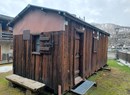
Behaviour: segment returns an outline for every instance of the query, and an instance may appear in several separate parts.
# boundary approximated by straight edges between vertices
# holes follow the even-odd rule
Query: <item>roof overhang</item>
[[[0,14],[0,19],[2,20],[9,21],[13,20],[13,17],[8,16]]]

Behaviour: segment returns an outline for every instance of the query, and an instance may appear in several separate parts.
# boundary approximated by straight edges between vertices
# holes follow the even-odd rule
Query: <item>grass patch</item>
[[[109,71],[100,71],[96,74],[98,75],[95,75],[89,78],[89,80],[91,80],[96,81],[98,86],[96,87],[94,87],[87,92],[86,95],[130,95],[130,68],[126,66],[122,66],[116,63],[118,62],[115,60],[108,60],[108,62],[107,62],[109,66],[111,69],[110,73]]]
[[[108,60],[107,64],[112,68],[116,68],[124,72],[129,73],[130,73],[130,68],[129,67],[124,65],[122,66],[116,63],[118,62],[115,60]]]
[[[24,93],[19,89],[10,87],[9,84],[9,82],[4,78],[7,76],[11,74],[12,74],[11,70],[10,72],[2,73],[0,73],[0,95],[24,95]]]
[[[98,73],[97,74],[92,76],[89,78],[88,79],[88,80],[95,81],[97,83],[97,87],[93,87],[84,95],[130,95],[130,68],[126,66],[120,66],[119,63],[118,65],[116,60],[115,60],[108,60],[107,64],[108,64],[111,69],[111,71],[98,71]],[[66,94],[69,95],[74,95],[72,94],[68,93],[70,94]]]
[[[97,87],[93,87],[84,95],[130,95],[130,68],[126,66],[121,66],[118,64],[117,64],[116,60],[108,60],[108,64],[111,69],[111,71],[100,71],[95,75],[92,76],[88,79],[96,82],[97,82]],[[9,72],[5,73],[0,73],[0,95],[25,95],[25,94],[21,89],[17,88],[10,87],[8,86],[8,82],[5,78],[5,76],[12,74],[12,72]],[[51,94],[47,92],[43,92],[45,93],[40,95],[51,95]],[[68,93],[65,95],[73,95],[72,93]]]

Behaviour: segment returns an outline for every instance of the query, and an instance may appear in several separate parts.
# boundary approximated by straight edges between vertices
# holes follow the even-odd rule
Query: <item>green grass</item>
[[[116,60],[108,60],[108,64],[111,69],[111,71],[98,71],[98,73],[97,74],[92,76],[89,78],[87,79],[90,80],[95,81],[97,83],[97,87],[93,87],[84,95],[130,95],[130,68],[126,66],[121,66],[117,64]],[[5,76],[12,74],[12,72],[9,72],[5,73],[0,73],[0,95],[25,95],[24,91],[20,90],[19,88],[15,88],[8,86],[8,82],[5,78]],[[51,95],[51,94],[44,92],[45,93],[40,95]],[[65,95],[73,95],[72,93],[68,93]]]
[[[107,64],[111,67],[114,68],[116,68],[124,72],[129,73],[130,73],[130,68],[129,67],[124,65],[122,66],[116,63],[118,62],[115,60],[108,60]]]
[[[9,86],[9,82],[5,79],[5,76],[7,76],[11,74],[12,74],[12,72],[8,72],[6,73],[0,73],[0,95],[24,95],[23,91],[21,91],[21,90],[17,88],[13,88]]]
[[[120,66],[119,63],[118,65],[116,60],[115,60],[108,60],[107,64],[108,64],[111,69],[111,71],[98,71],[98,73],[97,74],[92,76],[89,78],[88,79],[88,80],[95,81],[97,83],[97,87],[93,87],[84,95],[130,95],[130,68],[126,66]],[[70,93],[68,94],[66,95],[74,95]]]
[[[89,78],[89,80],[91,80],[96,81],[98,86],[96,87],[91,88],[86,94],[87,95],[130,95],[130,68],[126,66],[122,66],[116,63],[118,62],[115,60],[108,60],[108,64],[111,69],[110,73],[109,71],[100,71],[96,74],[98,75],[95,75]]]

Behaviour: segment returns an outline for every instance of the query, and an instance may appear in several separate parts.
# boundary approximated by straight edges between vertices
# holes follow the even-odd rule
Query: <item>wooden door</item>
[[[82,71],[81,73],[82,59],[81,55],[82,57],[82,51],[81,53],[82,49],[81,51],[82,47],[82,43],[81,45],[82,41],[81,38],[81,34],[76,32],[75,37],[75,55],[74,68],[74,72],[75,84],[80,83],[78,82],[82,81],[81,75]]]

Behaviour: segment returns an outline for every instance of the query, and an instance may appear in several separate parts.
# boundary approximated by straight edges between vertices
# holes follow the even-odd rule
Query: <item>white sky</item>
[[[76,14],[78,18],[80,16],[81,18],[85,17],[87,22],[92,23],[90,22],[99,23],[112,23],[120,25],[129,26],[130,26],[130,0],[1,0],[0,3],[0,14],[2,14],[15,17],[19,12],[23,10],[23,8],[24,8],[29,4],[51,8],[68,11],[69,12],[72,14]]]

